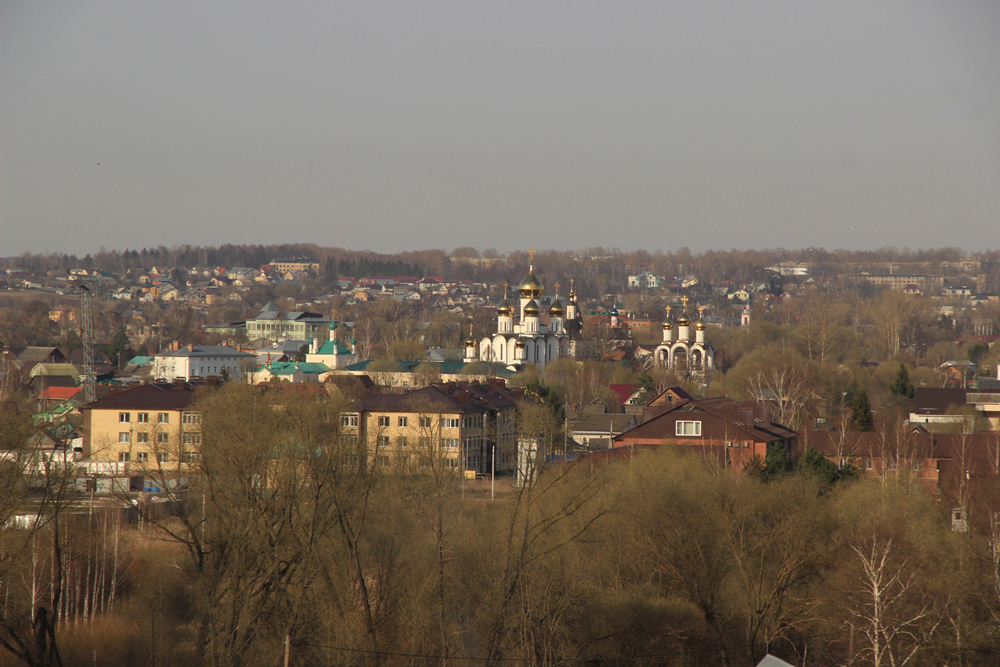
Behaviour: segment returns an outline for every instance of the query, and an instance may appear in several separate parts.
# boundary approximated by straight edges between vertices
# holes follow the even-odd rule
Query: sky
[[[1000,2],[844,1],[482,2],[29,1],[0,1],[0,257],[29,252],[85,253],[157,246],[303,242],[381,252],[469,246],[495,250],[611,248],[648,250],[817,247],[850,249],[959,247],[972,251],[1000,248]]]

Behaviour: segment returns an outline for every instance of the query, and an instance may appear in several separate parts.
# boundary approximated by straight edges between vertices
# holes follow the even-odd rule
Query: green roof
[[[273,375],[291,375],[297,372],[301,372],[319,374],[327,372],[331,370],[326,364],[315,362],[272,362],[270,364],[257,368],[256,372],[267,370]]]
[[[354,353],[335,339],[326,342],[318,349],[318,354],[325,355],[350,355]]]

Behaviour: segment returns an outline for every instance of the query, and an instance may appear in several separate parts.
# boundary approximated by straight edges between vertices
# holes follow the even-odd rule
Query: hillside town
[[[308,493],[334,493],[323,502],[395,503],[406,485],[422,485],[419,498],[438,498],[436,539],[443,550],[448,529],[471,539],[457,523],[445,530],[446,503],[504,501],[517,516],[522,502],[556,502],[562,492],[575,509],[559,521],[603,524],[605,511],[582,499],[641,493],[632,477],[677,469],[723,499],[753,483],[760,497],[746,504],[815,498],[817,516],[839,511],[825,504],[890,482],[907,510],[937,516],[937,531],[978,540],[984,589],[968,588],[965,641],[993,652],[991,627],[1000,599],[986,603],[993,575],[1000,577],[1000,296],[1000,257],[943,251],[917,254],[803,252],[628,254],[596,249],[587,254],[523,251],[504,256],[467,249],[397,256],[283,246],[128,251],[91,257],[26,256],[5,260],[0,287],[0,396],[3,408],[1,457],[13,492],[3,521],[35,535],[47,502],[70,516],[103,516],[103,541],[125,521],[156,527],[199,558],[223,558],[200,541],[206,524],[222,539],[237,539],[197,514],[210,504],[220,523],[233,511],[260,513],[256,530],[277,530],[267,505],[289,484],[298,489],[282,511],[304,512]],[[756,662],[780,639],[800,651],[823,624],[792,608],[756,612],[768,635],[741,648],[742,611],[722,630],[708,614],[684,607],[688,633],[668,641],[671,650],[704,650],[716,640]],[[113,569],[110,579],[48,569],[63,598],[58,614],[75,622],[128,591],[122,563],[90,547],[75,558]],[[815,554],[790,557],[770,584],[829,606],[828,593],[812,588],[814,572],[838,569]],[[928,612],[900,626],[912,634],[897,648],[925,651],[956,612],[942,608],[935,624]],[[229,267],[185,260],[223,254],[269,258],[263,264]],[[343,508],[342,529],[360,531],[364,504]],[[842,661],[853,649],[843,641],[810,648]],[[365,571],[379,560],[353,551],[345,554]],[[762,545],[753,558],[778,558],[772,546]],[[600,648],[625,657],[629,650],[610,642]],[[680,549],[667,535],[657,548]],[[185,650],[209,650],[193,639]],[[290,573],[285,585],[306,586]],[[360,593],[366,605],[381,593]],[[351,586],[368,586],[368,572]]]

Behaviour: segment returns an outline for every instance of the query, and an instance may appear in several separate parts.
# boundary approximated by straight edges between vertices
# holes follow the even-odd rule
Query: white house
[[[194,345],[180,346],[174,342],[171,349],[162,351],[153,357],[152,368],[152,377],[170,379],[180,378],[205,377],[211,375],[220,376],[225,375],[232,379],[243,379],[248,371],[252,371],[256,364],[256,355],[226,346],[208,346]]]

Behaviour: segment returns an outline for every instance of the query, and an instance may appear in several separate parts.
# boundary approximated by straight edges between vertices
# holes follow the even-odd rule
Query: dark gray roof
[[[593,414],[573,425],[570,429],[570,433],[601,433],[606,434],[610,432],[617,434],[622,433],[625,429],[630,427],[636,419],[635,414],[613,413],[609,414],[604,413],[600,414]]]
[[[166,357],[198,357],[221,356],[256,358],[252,353],[245,352],[226,346],[216,346],[193,345],[182,347],[178,350],[160,352],[157,356]]]

